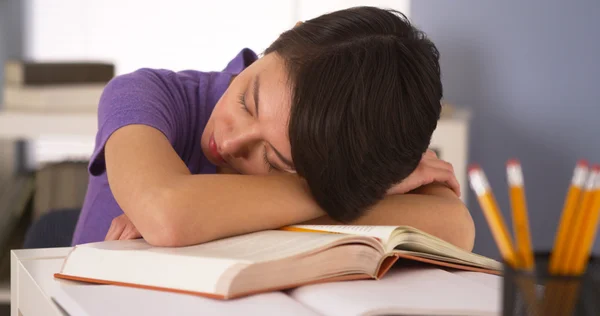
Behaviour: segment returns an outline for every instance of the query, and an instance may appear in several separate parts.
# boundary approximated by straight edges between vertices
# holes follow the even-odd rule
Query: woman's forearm
[[[303,181],[294,175],[255,176],[243,175],[184,175],[178,179],[174,179],[170,188],[166,189],[154,200],[151,213],[160,217],[155,221],[168,228],[160,235],[152,243],[168,246],[180,246],[200,243],[222,238],[261,230],[272,229],[313,219],[325,214],[311,197]],[[151,237],[140,231],[145,238]]]
[[[287,225],[300,223],[309,224],[342,224],[331,219],[324,213],[310,196],[302,180],[292,175],[263,176],[231,175],[197,175],[183,177],[164,199],[156,205],[156,213],[167,215],[161,222],[169,227],[167,235],[162,235],[156,243],[171,246],[183,246],[261,230],[274,229]],[[475,233],[473,221],[467,208],[450,190],[434,185],[430,185],[409,194],[395,195],[388,196],[351,224],[360,225],[408,225],[424,231],[469,251],[473,248]]]
[[[426,194],[418,194],[390,195],[376,205],[364,215],[350,224],[358,225],[409,225],[440,238],[470,252],[474,246],[475,230],[470,213],[464,204],[449,190],[436,188],[427,190],[430,192],[441,193],[436,195]],[[341,224],[326,216],[304,222],[303,224]]]

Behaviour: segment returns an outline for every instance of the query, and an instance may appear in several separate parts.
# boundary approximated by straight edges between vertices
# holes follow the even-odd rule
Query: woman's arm
[[[312,199],[304,182],[294,175],[260,176],[238,175],[192,175],[164,135],[156,129],[143,125],[128,125],[118,130],[110,136],[105,147],[105,155],[107,174],[110,187],[117,202],[142,236],[151,244],[163,246],[178,246],[194,244],[229,236],[267,229],[271,229],[316,218],[325,214]]]
[[[199,243],[225,237],[299,223],[333,223],[312,199],[303,180],[294,175],[254,176],[244,175],[191,175],[164,135],[154,128],[142,125],[130,125],[117,130],[107,141],[105,153],[109,184],[116,199],[127,217],[125,223],[130,223],[134,226],[129,228],[111,226],[110,238],[140,237],[131,230],[136,230],[151,244],[163,246],[179,246]],[[472,249],[474,230],[469,212],[451,190],[441,185],[426,185],[408,194],[390,195],[353,223],[375,225],[410,225],[437,236],[465,249]]]
[[[409,194],[393,195],[388,196],[381,202],[376,205],[363,216],[351,223],[358,225],[406,225],[414,227],[440,238],[468,251],[472,250],[474,245],[475,229],[473,221],[469,211],[455,193],[445,185],[437,184],[429,184],[413,191]],[[302,223],[305,224],[342,224],[324,216]]]

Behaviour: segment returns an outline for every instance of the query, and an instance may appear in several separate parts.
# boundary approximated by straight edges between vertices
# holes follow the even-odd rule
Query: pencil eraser
[[[594,164],[591,168],[592,172],[600,172],[600,164]]]
[[[507,162],[507,166],[516,165],[520,165],[519,161],[516,159],[509,159]]]
[[[480,166],[477,164],[471,164],[470,166],[469,164],[468,171],[469,173],[475,171],[481,170]]]
[[[582,159],[577,162],[577,166],[586,167],[588,166],[588,161],[584,159]]]

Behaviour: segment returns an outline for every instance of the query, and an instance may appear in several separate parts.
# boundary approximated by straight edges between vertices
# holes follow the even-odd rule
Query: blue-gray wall
[[[446,100],[471,109],[474,114],[470,136],[470,162],[480,163],[487,174],[506,219],[511,220],[506,186],[505,161],[512,157],[520,159],[523,166],[534,244],[537,250],[551,250],[564,199],[576,160],[583,158],[600,163],[600,18],[600,1],[594,0],[584,1],[533,0],[527,1],[435,0],[416,0],[411,2],[411,20],[433,38],[441,53],[441,63]],[[498,251],[472,191],[469,187],[469,206],[477,226],[475,252],[499,258]],[[596,238],[595,252],[600,253],[600,238]]]

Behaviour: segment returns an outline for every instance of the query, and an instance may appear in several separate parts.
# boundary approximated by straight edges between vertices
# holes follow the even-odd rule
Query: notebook
[[[501,289],[491,288],[481,283],[464,277],[456,273],[433,267],[424,267],[415,265],[408,267],[392,267],[383,279],[375,281],[371,280],[361,280],[350,282],[344,282],[324,283],[304,286],[288,291],[289,296],[321,315],[332,316],[340,316],[359,315],[364,316],[387,315],[470,316],[497,316],[501,310]],[[492,280],[501,279],[496,276],[489,275]]]
[[[322,316],[312,311],[309,307],[298,302],[282,292],[268,292],[232,300],[217,300],[209,298],[158,291],[151,291],[128,287],[79,283],[61,280],[55,288],[52,294],[52,299],[64,310],[66,315],[89,316],[117,316],[124,315],[163,316],[167,315],[186,316],[209,315],[229,316],[250,315],[282,315],[305,316]]]
[[[200,295],[220,299],[229,299],[257,293],[294,288],[302,285],[335,281],[382,278],[391,266],[400,258],[463,270],[500,274],[502,266],[499,262],[461,249],[429,234],[408,226],[361,226],[305,225],[287,227],[283,229],[262,231],[218,240],[202,244],[184,247],[153,247],[142,239],[91,243],[76,246],[66,258],[60,271],[54,277],[87,282],[128,286]]]

